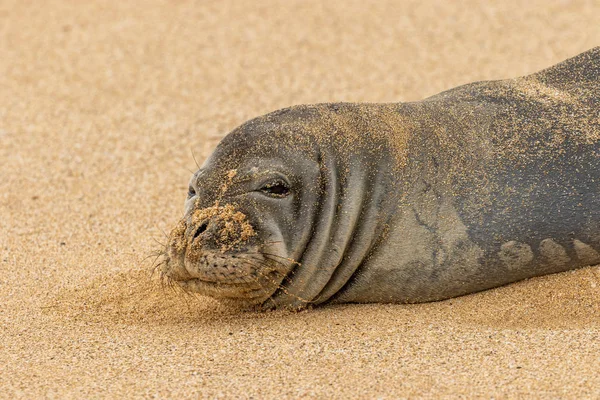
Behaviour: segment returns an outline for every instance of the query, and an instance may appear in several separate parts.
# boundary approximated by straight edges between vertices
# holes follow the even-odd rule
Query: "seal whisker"
[[[144,260],[146,260],[151,257],[154,256],[155,258],[151,265],[151,273],[150,277],[152,278],[153,277],[155,272],[161,267],[166,265],[167,263],[166,255],[166,251],[161,249],[156,251],[152,254],[146,257]]]
[[[167,240],[169,239],[169,235],[167,234],[165,230],[158,226],[159,225],[154,224],[154,227],[163,233],[163,235]]]
[[[266,256],[279,258],[288,261],[292,263],[292,264],[301,265],[301,263],[291,258],[278,255],[275,254],[262,251],[258,252],[251,252],[246,254],[257,254]]]
[[[287,265],[281,260],[270,258],[271,256],[267,254],[261,253],[246,253],[249,255],[260,255],[266,258],[271,262],[276,264],[276,265],[281,267],[282,271],[282,272],[287,270],[289,267],[289,265]],[[292,261],[292,265],[294,264]]]
[[[153,241],[162,247],[166,247],[167,244],[159,241],[158,239],[154,238],[152,238]]]
[[[285,257],[274,254],[263,252],[261,253],[267,257],[274,257],[291,262],[291,263],[299,266],[303,265],[300,262],[288,257]]]
[[[195,163],[197,168],[199,169],[201,168],[196,158],[194,153],[193,148],[190,148],[191,154],[193,159]]]
[[[142,263],[146,262],[148,259],[153,258],[154,258],[153,262],[151,264],[153,268],[156,264],[157,259],[164,255],[164,251],[157,250],[151,252],[141,260]]]
[[[272,278],[268,276],[263,272],[259,271],[256,273],[260,273],[263,277],[267,279],[276,286],[276,289],[283,291],[283,292],[299,301],[306,303],[309,303],[310,301],[303,298],[295,294],[291,293],[280,283],[279,283]],[[248,262],[247,258],[244,262]],[[260,284],[260,280],[256,282]]]

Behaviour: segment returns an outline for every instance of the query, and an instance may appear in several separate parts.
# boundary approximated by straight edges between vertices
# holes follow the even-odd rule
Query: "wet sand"
[[[393,102],[417,100],[463,83],[529,74],[600,44],[600,4],[585,1],[469,3],[431,2],[204,1],[82,2],[60,0],[33,2],[7,0],[0,2],[0,364],[0,398],[50,398],[177,398],[475,398],[594,398],[600,396],[600,267],[528,280],[486,292],[437,303],[417,305],[350,305],[318,308],[298,313],[284,312],[252,313],[225,309],[212,300],[165,289],[149,276],[151,254],[181,215],[190,172],[207,156],[224,134],[251,117],[294,104],[339,101]]]

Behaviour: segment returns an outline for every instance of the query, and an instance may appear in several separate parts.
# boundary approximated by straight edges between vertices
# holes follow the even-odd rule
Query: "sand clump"
[[[246,215],[241,212],[236,210],[235,206],[231,204],[227,204],[221,207],[218,202],[213,206],[197,210],[192,214],[192,224],[197,225],[208,221],[219,225],[218,235],[216,240],[221,246],[221,252],[225,252],[256,235],[256,233],[248,221]]]
[[[245,214],[237,210],[234,204],[226,204],[222,206],[220,198],[225,194],[231,185],[233,180],[237,175],[237,170],[233,169],[227,172],[225,181],[220,188],[221,197],[217,200],[213,206],[205,208],[199,208],[199,201],[196,202],[197,209],[193,212],[191,219],[192,225],[197,226],[204,223],[217,224],[218,228],[216,241],[221,246],[220,251],[223,253],[246,241],[257,234],[256,233]]]
[[[220,186],[220,197],[215,202],[213,206],[200,208],[199,200],[195,202],[195,209],[192,213],[189,219],[185,218],[180,220],[172,229],[169,235],[169,246],[179,252],[184,251],[192,242],[194,235],[185,236],[190,225],[196,229],[204,225],[205,229],[209,225],[217,225],[215,240],[220,247],[220,251],[223,253],[246,241],[257,234],[249,222],[247,216],[236,209],[235,205],[229,204],[221,205],[221,199],[231,185],[232,181],[237,174],[237,170],[230,170],[226,175],[226,181]]]

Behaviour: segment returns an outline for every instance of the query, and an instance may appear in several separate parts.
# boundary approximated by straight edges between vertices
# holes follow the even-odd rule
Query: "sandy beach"
[[[161,247],[167,231],[181,218],[189,177],[225,134],[248,119],[289,105],[338,101],[367,102],[414,101],[471,81],[510,78],[535,72],[600,44],[600,3],[592,1],[468,2],[402,1],[98,1],[52,0],[44,2],[1,0],[0,9],[0,398],[565,398],[600,398],[600,266],[537,278],[493,290],[436,303],[413,305],[370,304],[321,307],[301,312],[241,312],[225,308],[213,300],[164,289],[150,274],[153,252]]]

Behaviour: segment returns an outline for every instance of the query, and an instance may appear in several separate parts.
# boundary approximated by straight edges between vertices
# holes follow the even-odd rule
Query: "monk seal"
[[[364,104],[342,103],[294,106],[248,121],[226,136],[190,181],[184,217],[172,231],[159,269],[163,278],[186,289],[231,303],[268,308],[301,308],[324,303],[365,302],[415,303],[446,299],[532,277],[600,263],[600,46],[545,70],[522,78],[466,84],[418,102],[391,104]]]

